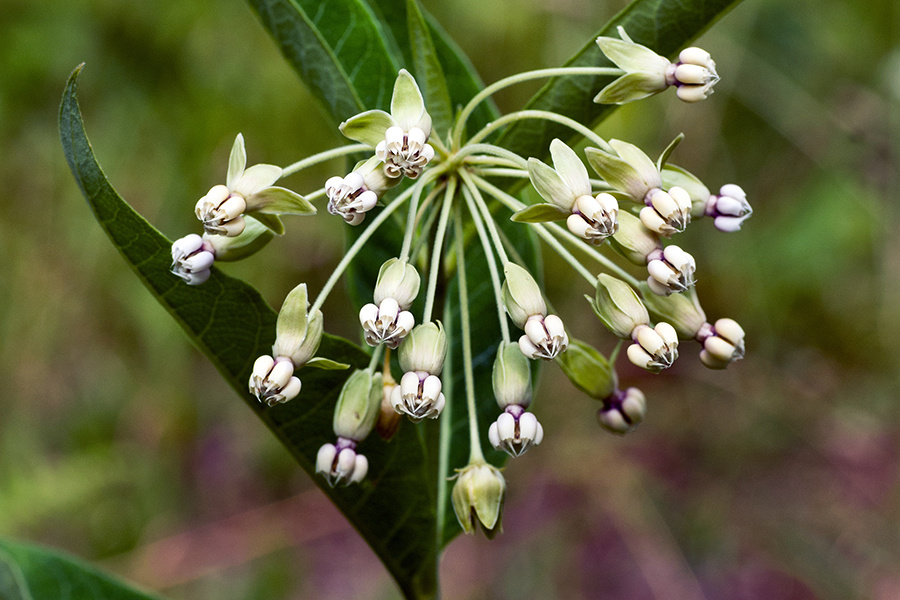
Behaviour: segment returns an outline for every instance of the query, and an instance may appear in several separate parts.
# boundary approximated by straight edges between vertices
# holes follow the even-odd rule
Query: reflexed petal
[[[246,165],[246,154],[243,136],[240,132],[236,137],[230,154],[226,180],[226,185],[229,189],[234,190],[236,184],[243,173]]]
[[[233,187],[229,186],[232,192],[238,193],[245,197],[248,197],[262,190],[271,186],[282,176],[282,169],[278,166],[266,164],[257,164],[245,170]]]
[[[576,197],[563,178],[556,171],[536,158],[529,158],[528,163],[528,169],[530,180],[537,191],[546,201],[559,207],[569,213]]]
[[[399,126],[406,132],[413,127],[423,128],[422,118],[425,111],[424,99],[412,75],[406,69],[401,69],[394,86],[391,104],[391,115]],[[430,124],[425,124],[429,130],[430,134]]]
[[[556,171],[566,184],[574,197],[590,195],[591,189],[588,172],[578,155],[567,145],[558,139],[554,139],[550,145],[550,151]]]
[[[280,187],[273,186],[258,191],[247,198],[247,212],[258,212],[270,214],[285,214],[304,215],[315,214],[318,210],[309,201],[293,191]]]
[[[384,140],[385,132],[388,128],[396,125],[395,120],[387,113],[381,110],[370,110],[354,116],[341,124],[340,129],[341,133],[350,139],[374,147]]]

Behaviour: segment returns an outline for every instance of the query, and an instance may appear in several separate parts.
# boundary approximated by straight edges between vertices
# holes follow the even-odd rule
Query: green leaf
[[[532,205],[518,211],[511,216],[510,220],[519,223],[539,223],[563,220],[567,218],[570,213],[564,211],[555,205],[546,203],[541,203]]]
[[[332,360],[321,357],[314,357],[308,361],[304,366],[323,370],[344,370],[350,368],[349,364],[337,362]]]
[[[664,56],[673,56],[741,0],[635,0],[608,23],[577,53],[566,62],[566,66],[611,66],[611,62],[605,58],[595,40],[597,36],[617,37],[616,26],[623,26],[634,42],[645,46]],[[594,104],[585,99],[595,97],[614,78],[606,77],[578,76],[552,79],[528,102],[527,109],[554,111],[588,125],[595,125],[612,113],[616,106]],[[550,141],[554,138],[565,140],[573,139],[573,132],[564,126],[546,121],[529,119],[514,124],[501,135],[498,144],[523,156],[546,156]]]
[[[300,370],[303,389],[295,400],[269,409],[248,393],[247,384],[256,357],[270,352],[275,336],[276,314],[254,288],[213,268],[208,282],[191,288],[169,272],[171,242],[134,211],[113,189],[95,158],[84,129],[76,97],[76,83],[81,66],[70,77],[61,103],[59,120],[61,139],[68,163],[95,216],[129,266],[248,405],[354,525],[396,579],[406,598],[431,598],[436,594],[436,549],[432,535],[436,525],[433,474],[426,471],[425,449],[415,428],[405,424],[389,444],[374,435],[360,444],[358,450],[369,459],[369,475],[362,484],[333,490],[324,485],[324,480],[314,475],[316,455],[321,444],[334,441],[331,427],[335,403],[349,371]],[[347,340],[325,334],[317,354],[361,369],[368,364],[368,355]]]
[[[424,9],[418,9],[427,24],[433,46],[445,78],[451,106],[456,109],[465,104],[481,90],[484,86],[467,56]],[[402,64],[413,65],[413,70],[417,69],[413,54],[414,41],[410,39],[409,19],[405,0],[368,0],[370,4],[385,26],[386,42]],[[479,105],[470,118],[470,124],[477,129],[497,118],[498,113],[492,101],[487,101]],[[438,135],[444,135],[448,132],[437,127]]]
[[[422,88],[426,106],[432,118],[433,126],[440,132],[446,132],[450,127],[452,119],[452,111],[450,97],[442,67],[427,24],[416,0],[406,0],[407,7],[409,38],[412,52],[415,75]]]
[[[386,109],[389,105],[393,83],[400,68],[395,56],[389,52],[384,41],[383,26],[364,0],[330,0],[326,5],[317,0],[248,0],[265,27],[278,44],[284,56],[338,122],[365,110],[375,108]]]
[[[76,558],[53,550],[6,540],[0,540],[0,598],[7,600],[155,600],[159,598],[138,590]]]
[[[284,226],[279,216],[277,215],[262,213],[254,213],[253,217],[276,235],[283,235],[285,232]]]

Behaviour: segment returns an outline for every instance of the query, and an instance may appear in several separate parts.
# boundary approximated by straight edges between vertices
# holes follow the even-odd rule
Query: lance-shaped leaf
[[[565,220],[571,213],[563,210],[553,204],[545,203],[541,203],[528,206],[518,211],[511,216],[510,220],[520,223],[541,223],[545,222]]]
[[[335,441],[331,428],[335,403],[348,370],[301,370],[303,389],[295,400],[269,409],[248,393],[247,385],[255,358],[269,352],[275,339],[276,314],[254,288],[213,268],[209,280],[197,287],[188,286],[169,272],[171,242],[131,208],[113,189],[97,162],[87,138],[75,94],[80,66],[69,79],[60,109],[60,136],[70,168],[97,220],[135,274],[181,326],[197,348],[207,356],[233,388],[308,473],[314,474],[317,453],[322,444]],[[369,476],[359,485],[324,491],[372,547],[408,598],[430,598],[436,594],[437,547],[433,539],[436,523],[433,473],[427,472],[424,443],[412,427],[406,426],[387,444],[375,436],[364,441],[357,449],[369,459]],[[368,364],[368,355],[346,340],[325,334],[317,353],[324,358],[362,368]],[[316,483],[322,488],[324,480],[314,476]]]

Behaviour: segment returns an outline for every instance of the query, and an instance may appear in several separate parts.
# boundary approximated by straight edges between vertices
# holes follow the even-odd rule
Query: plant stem
[[[609,76],[620,75],[624,73],[621,69],[615,68],[585,67],[562,67],[537,70],[517,74],[500,80],[487,87],[474,97],[463,109],[459,115],[453,130],[452,141],[452,146],[455,150],[459,148],[465,124],[471,114],[480,103],[498,91],[515,84],[531,80],[550,77],[572,75],[611,75]]]
[[[365,144],[354,144],[333,149],[319,153],[294,163],[282,169],[282,178],[292,174],[309,167],[336,158],[364,151],[370,151],[371,147]]]
[[[502,285],[499,275],[494,254],[489,237],[486,231],[481,217],[473,204],[472,193],[470,185],[467,181],[463,189],[463,193],[466,200],[486,257],[491,278],[502,336],[504,341],[510,341],[510,333],[505,311],[502,293]]]
[[[527,162],[525,159],[511,151],[499,147],[492,144],[480,143],[468,144],[454,155],[457,160],[470,156],[477,153],[492,155],[509,160],[516,166],[527,169]],[[485,157],[472,157],[466,159],[466,162],[478,163],[483,162]]]
[[[602,148],[610,152],[614,152],[606,141],[589,128],[570,118],[553,112],[538,110],[525,110],[505,115],[489,124],[471,138],[470,143],[479,143],[493,132],[509,123],[527,119],[541,119],[556,122],[571,128]]]
[[[323,287],[311,308],[309,312],[312,313],[321,308],[330,292],[349,264],[382,223],[405,202],[412,193],[414,188],[411,188],[405,191],[375,217],[367,228],[347,251]]]
[[[451,177],[448,181],[439,222],[433,245],[433,249],[429,267],[429,278],[422,323],[427,323],[431,321],[436,291],[438,274],[440,270],[440,263],[444,238],[449,219],[457,184],[457,177]]]
[[[374,372],[375,368],[379,361],[384,346],[380,344],[374,348],[370,360],[369,364],[367,368],[370,372]]]
[[[413,193],[412,200],[409,207],[405,232],[400,256],[400,260],[404,261],[408,260],[411,243],[416,227],[416,216],[423,191],[426,186],[437,178],[447,170],[447,165],[442,165],[426,172],[419,181],[417,181],[413,187]]]
[[[463,361],[470,440],[470,448],[469,463],[483,463],[484,459],[479,435],[476,409],[472,363],[471,334],[468,301],[468,295],[464,251],[461,206],[457,204],[455,214],[456,230],[455,235],[457,258],[457,265],[462,341]]]
[[[497,231],[495,223],[485,202],[472,177],[468,172],[463,170],[460,173],[466,185],[466,189],[471,192],[472,201],[482,213],[484,220],[493,242],[504,266],[509,262],[501,237]]]

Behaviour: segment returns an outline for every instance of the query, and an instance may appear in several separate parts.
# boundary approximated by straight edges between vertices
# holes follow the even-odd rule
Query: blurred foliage
[[[505,533],[492,542],[466,537],[451,546],[442,565],[447,598],[581,598],[890,599],[900,596],[898,361],[893,351],[900,332],[900,244],[896,203],[900,44],[894,2],[746,0],[699,41],[716,59],[723,78],[709,102],[687,107],[665,94],[623,109],[601,127],[606,137],[627,137],[654,155],[682,130],[688,137],[672,158],[714,187],[733,181],[745,187],[756,212],[739,234],[723,235],[701,220],[686,232],[683,245],[699,258],[699,295],[710,318],[734,316],[748,332],[748,358],[722,374],[703,370],[689,345],[672,373],[650,378],[620,363],[622,382],[644,388],[651,411],[637,433],[620,439],[601,432],[592,418],[597,407],[569,386],[556,369],[545,369],[535,406],[548,434],[539,449],[509,466]],[[234,134],[244,132],[251,161],[284,164],[333,145],[339,138],[244,4],[236,0],[148,3],[81,0],[51,4],[6,0],[0,5],[0,148],[4,148],[0,171],[0,376],[6,384],[0,428],[0,534],[63,547],[172,598],[392,598],[396,589],[371,552],[185,338],[116,254],[86,208],[63,160],[55,127],[58,100],[69,71],[84,60],[91,78],[80,94],[99,159],[118,190],[170,238],[196,229],[192,203],[219,179]],[[431,2],[425,4],[467,52],[485,81],[562,62],[625,3],[506,1]],[[342,230],[334,219],[290,219],[290,235],[228,272],[250,280],[275,306],[299,280],[320,288],[340,253]],[[609,338],[548,253],[546,263],[550,299],[588,338],[611,349]],[[348,298],[336,293],[327,303],[336,335],[357,336]],[[538,87],[524,84],[497,96],[501,110],[517,109]],[[311,189],[332,174],[326,166],[287,181],[300,192]]]

